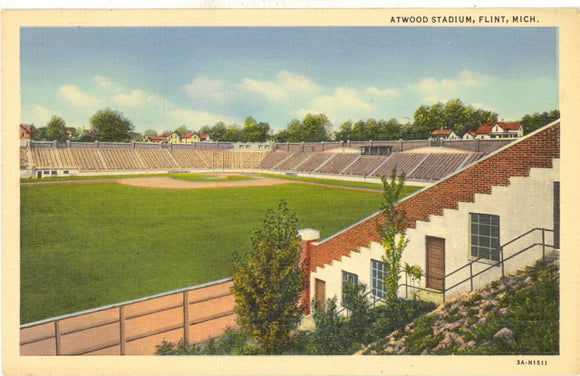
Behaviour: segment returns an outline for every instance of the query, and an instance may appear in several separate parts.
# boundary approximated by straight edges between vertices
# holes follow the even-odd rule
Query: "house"
[[[181,143],[186,144],[190,144],[198,142],[200,142],[200,135],[194,132],[186,132],[181,138]]]
[[[514,122],[507,123],[505,122],[493,122],[481,124],[475,132],[475,138],[482,139],[492,139],[521,138],[523,135],[523,129],[520,123]]]
[[[147,136],[146,142],[153,143],[161,143],[165,141],[165,137],[153,136],[149,136],[148,138]]]
[[[439,139],[448,140],[446,139],[452,140],[461,139],[452,131],[454,130],[446,129],[439,129],[432,131],[430,134],[431,138],[434,139],[441,140]]]
[[[472,140],[476,138],[476,131],[470,131],[472,130],[468,131],[463,135],[463,140]]]
[[[480,287],[522,266],[538,260],[559,248],[560,199],[559,168],[559,136],[560,124],[558,120],[494,152],[448,177],[397,202],[397,209],[405,212],[408,244],[403,253],[401,264],[418,265],[424,276],[418,281],[409,280],[402,274],[398,293],[400,297],[429,294],[444,299]],[[384,289],[381,276],[386,272],[380,258],[384,253],[377,228],[384,220],[382,213],[378,212],[323,240],[311,235],[303,240],[302,248],[309,278],[303,300],[308,314],[311,298],[319,309],[323,309],[327,298],[337,297],[340,304],[344,284],[348,281],[365,283],[372,299],[384,299]]]
[[[181,139],[179,135],[175,132],[170,131],[166,132],[165,132],[160,136],[164,139],[163,142],[176,144],[181,143]]]
[[[208,134],[199,134],[200,140],[201,141],[207,141],[207,142],[211,141],[211,140]]]
[[[36,132],[36,128],[32,125],[20,124],[19,132],[20,136],[20,140],[31,140]]]

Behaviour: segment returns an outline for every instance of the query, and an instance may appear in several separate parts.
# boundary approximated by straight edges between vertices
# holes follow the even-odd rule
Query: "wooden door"
[[[426,236],[426,287],[437,290],[443,291],[445,287],[444,279],[445,273],[445,239],[441,238]]]
[[[315,305],[316,309],[320,311],[324,311],[325,309],[325,281],[317,279],[315,279]]]

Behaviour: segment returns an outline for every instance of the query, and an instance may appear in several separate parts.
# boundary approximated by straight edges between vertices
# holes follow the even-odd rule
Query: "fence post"
[[[120,306],[119,309],[119,316],[120,344],[120,355],[125,355],[125,319],[124,306]]]
[[[55,326],[55,351],[57,356],[60,355],[61,355],[61,335],[59,323],[59,319],[54,322]]]
[[[474,264],[470,263],[469,265],[470,269],[470,288],[472,292],[473,290],[473,276],[472,265]]]
[[[506,276],[505,275],[504,257],[503,246],[500,247],[501,261],[502,277]]]
[[[542,262],[545,262],[545,230],[546,229],[542,228]]]
[[[188,291],[184,291],[183,294],[183,304],[184,326],[184,342],[186,349],[189,345],[189,306]]]

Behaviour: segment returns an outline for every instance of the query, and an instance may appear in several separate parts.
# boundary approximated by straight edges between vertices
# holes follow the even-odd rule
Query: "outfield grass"
[[[68,181],[98,180],[107,180],[125,178],[148,177],[162,177],[171,176],[171,174],[165,173],[158,173],[154,174],[131,174],[109,175],[99,175],[77,176],[64,176],[46,177],[40,178],[34,177],[24,178],[20,178],[21,183],[63,182]]]
[[[266,210],[277,206],[281,199],[286,199],[291,209],[297,213],[300,227],[320,230],[322,239],[377,211],[382,198],[380,194],[309,185],[293,184],[268,187],[212,190],[170,190],[134,188],[113,183],[90,184],[21,186],[21,322],[23,323],[136,298],[231,276],[230,265],[233,250],[247,250],[250,246],[250,233],[261,226]]]

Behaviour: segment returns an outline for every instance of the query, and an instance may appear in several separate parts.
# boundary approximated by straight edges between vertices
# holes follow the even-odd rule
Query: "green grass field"
[[[324,238],[377,211],[382,198],[380,194],[300,184],[291,184],[271,187],[198,190],[168,190],[135,188],[111,183],[93,184],[21,186],[21,322],[24,323],[132,299],[214,280],[231,275],[230,264],[233,250],[243,251],[250,247],[250,232],[260,227],[267,209],[274,208],[284,198],[298,217],[301,227],[318,229]]]

